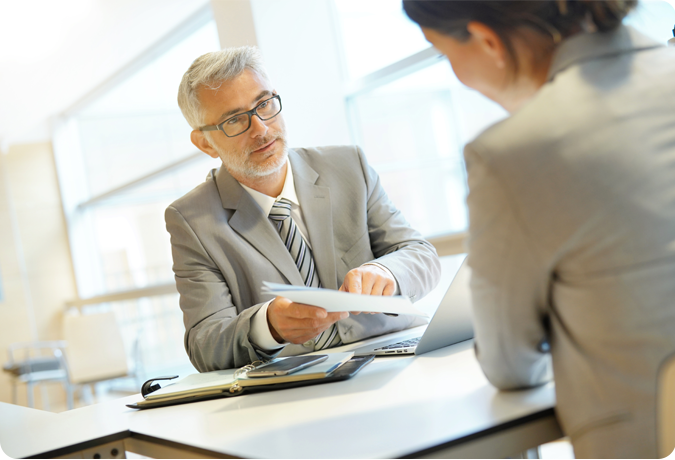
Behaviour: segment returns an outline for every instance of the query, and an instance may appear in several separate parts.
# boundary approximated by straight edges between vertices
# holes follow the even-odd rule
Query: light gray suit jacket
[[[471,267],[477,355],[489,380],[499,388],[516,389],[540,384],[548,380],[550,359],[541,341],[549,340],[556,386],[558,416],[579,457],[656,457],[656,391],[658,367],[675,349],[675,50],[661,46],[624,25],[615,32],[577,35],[563,42],[554,56],[549,81],[529,103],[509,118],[485,131],[465,149],[469,188],[470,237],[468,262]]]
[[[251,318],[271,296],[261,294],[262,281],[303,285],[299,271],[275,229],[254,200],[223,167],[212,171],[206,181],[167,208],[165,215],[167,229],[171,236],[174,271],[186,328],[185,346],[192,363],[201,372],[242,366],[267,355],[248,341]],[[362,152],[357,147],[326,147],[313,149],[296,149],[289,152],[297,195],[308,233],[320,281],[324,288],[338,289],[348,271],[374,259],[394,273],[402,295],[417,301],[434,288],[440,278],[440,264],[434,247],[412,229],[384,192],[377,174],[368,165]],[[392,317],[380,314],[351,316],[337,323],[344,344],[424,323],[407,316]],[[314,349],[300,345],[287,345],[281,355],[306,353]]]

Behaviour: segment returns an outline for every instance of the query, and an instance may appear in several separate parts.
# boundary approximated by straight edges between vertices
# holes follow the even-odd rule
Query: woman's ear
[[[486,56],[492,60],[498,69],[505,69],[507,62],[507,51],[503,41],[500,37],[493,29],[482,23],[474,21],[470,21],[466,27],[471,36],[478,46],[478,48],[484,52]]]
[[[219,158],[218,152],[213,148],[203,132],[199,130],[193,130],[190,137],[193,144],[200,150],[215,159]]]

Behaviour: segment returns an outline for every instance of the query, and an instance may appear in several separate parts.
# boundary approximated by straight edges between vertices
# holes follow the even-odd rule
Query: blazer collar
[[[298,199],[313,250],[314,259],[322,286],[326,288],[337,289],[337,281],[330,192],[328,187],[317,185],[319,174],[296,152],[289,149],[289,158]],[[229,173],[222,167],[213,175],[224,208],[235,210],[229,221],[230,227],[238,233],[262,254],[294,285],[303,285],[302,279],[292,258],[281,241],[276,231],[255,201]]]
[[[212,176],[214,177],[223,207],[226,209],[238,209],[240,201],[245,195],[248,195],[239,182],[231,176],[227,170],[222,165]]]
[[[333,215],[329,188],[317,184],[320,175],[298,154],[290,149],[289,156],[292,167],[296,192],[312,248],[315,263],[322,287],[332,289],[338,289],[332,217]]]
[[[641,50],[665,46],[643,35],[630,26],[621,25],[616,29],[609,32],[581,33],[565,39],[559,46],[554,55],[548,74],[548,81],[552,80],[556,74],[575,64],[579,63]]]
[[[212,176],[215,180],[222,204],[225,209],[238,209],[240,206],[240,201],[246,196],[250,196],[236,179],[234,179],[224,167],[220,167],[215,173],[212,170]],[[314,185],[319,178],[319,174],[298,154],[293,150],[289,149],[289,159],[292,166],[291,168],[294,180],[297,195],[297,179]]]
[[[246,192],[238,181],[232,177],[226,169],[222,166],[215,175],[215,180],[223,207],[234,211],[228,221],[230,228],[236,232],[261,254],[271,262],[287,280],[289,284],[298,285],[304,285],[303,281],[293,259],[280,238],[276,230],[250,194]]]

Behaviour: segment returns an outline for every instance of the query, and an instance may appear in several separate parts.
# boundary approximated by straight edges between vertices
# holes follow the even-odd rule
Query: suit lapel
[[[298,154],[291,150],[289,156],[292,166],[296,192],[302,212],[311,245],[316,267],[321,281],[322,287],[332,289],[338,289],[336,271],[330,191],[328,187],[316,185],[319,176]]]
[[[235,210],[228,223],[232,229],[236,232],[272,263],[292,285],[304,285],[302,278],[291,256],[280,239],[279,235],[253,199],[225,169],[222,166],[216,175],[216,182],[222,203],[224,208]]]

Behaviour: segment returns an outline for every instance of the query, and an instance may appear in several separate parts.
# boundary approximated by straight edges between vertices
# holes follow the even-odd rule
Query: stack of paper
[[[294,302],[321,307],[330,312],[369,312],[410,315],[428,317],[427,314],[415,308],[408,298],[400,296],[375,296],[355,294],[327,289],[288,285],[267,282],[263,282],[263,293],[287,298]]]

